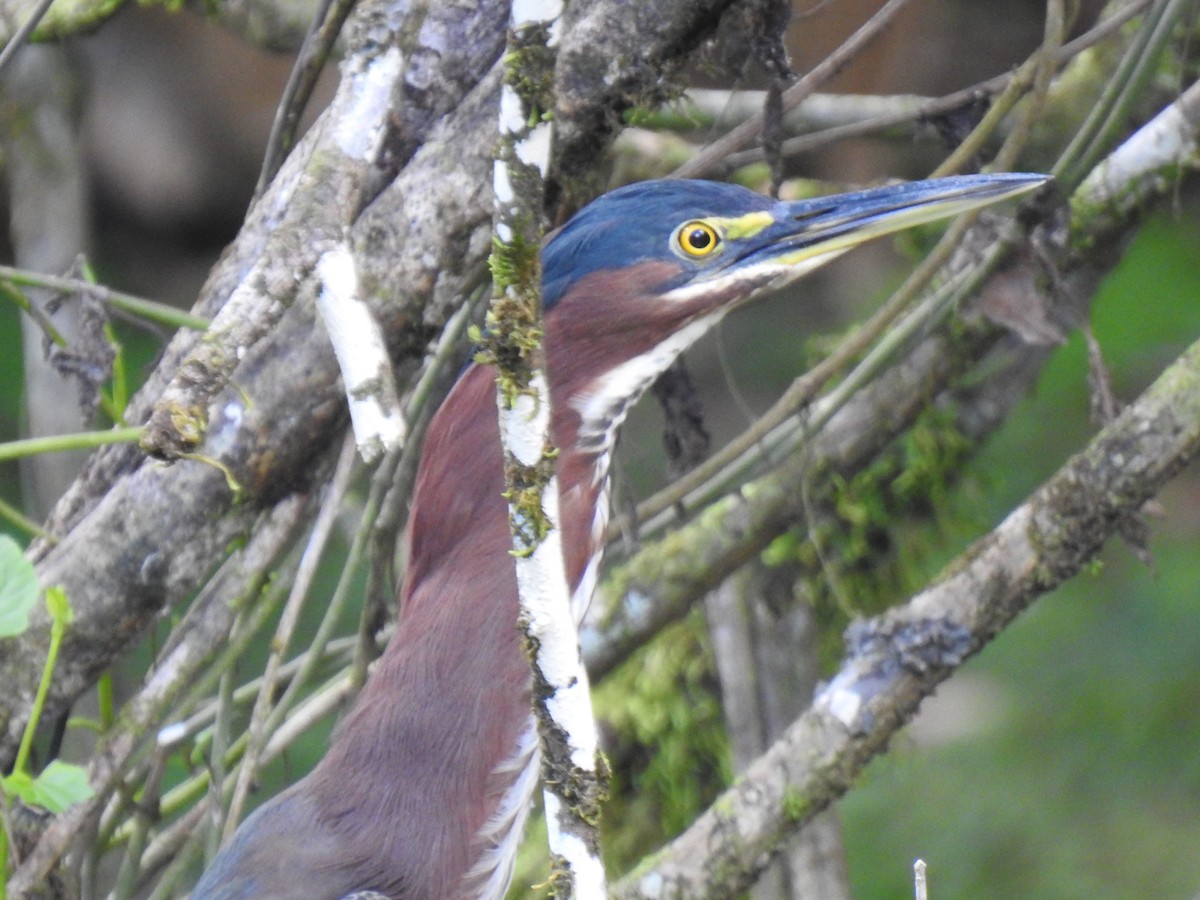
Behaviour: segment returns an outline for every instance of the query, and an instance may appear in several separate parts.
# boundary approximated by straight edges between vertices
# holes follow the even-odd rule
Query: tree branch
[[[841,71],[860,51],[885,30],[910,0],[889,0],[876,12],[838,48],[783,94],[782,105],[784,111],[791,110],[816,91],[819,86]],[[696,178],[707,174],[730,153],[743,147],[762,133],[766,115],[760,112],[715,141],[690,160],[676,169],[672,176],[680,178]]]
[[[300,209],[312,211],[315,224],[348,243],[357,261],[360,284],[400,372],[409,376],[440,327],[479,283],[490,236],[490,149],[494,143],[500,55],[508,6],[498,1],[475,7],[431,3],[401,8],[376,0],[355,9],[347,78],[333,107],[292,152],[209,277],[193,313],[216,321],[234,298],[251,321],[234,323],[226,311],[211,337],[180,332],[127,412],[131,421],[142,421],[157,406],[166,450],[179,449],[173,439],[197,425],[197,454],[164,467],[128,447],[97,452],[50,519],[50,537],[31,549],[43,583],[64,585],[76,612],[46,705],[47,721],[60,716],[111,662],[127,651],[162,612],[192,594],[266,509],[309,490],[346,424],[345,404],[330,343],[316,322],[312,248]],[[598,132],[597,121],[618,122],[618,111],[658,91],[663,71],[675,67],[713,29],[725,2],[664,1],[645,9],[644,29],[570,35],[565,49],[612,59],[627,59],[650,47],[649,61],[617,86],[592,72],[574,71],[571,94],[583,120],[573,120],[577,164],[586,168],[604,153],[612,131]],[[0,761],[12,756],[31,702],[48,635],[48,621],[38,620],[0,653]],[[89,806],[63,825],[37,854],[39,869],[49,866],[98,809]],[[587,14],[608,22],[620,18],[625,5],[609,0],[588,5]],[[380,59],[396,80],[389,93],[370,87]],[[108,785],[130,756],[108,759],[96,778]],[[314,158],[322,149],[353,150],[323,164]],[[391,65],[388,47],[406,54],[407,66]],[[362,131],[385,121],[383,136]],[[376,97],[366,112],[356,105]],[[162,402],[169,387],[176,400]]]
[[[551,428],[551,400],[545,369],[540,257],[544,228],[545,179],[550,165],[553,58],[557,52],[563,12],[561,0],[512,6],[499,111],[500,144],[494,167],[496,241],[491,259],[493,290],[484,350],[496,360],[500,433],[505,465],[505,483],[519,597],[519,624],[532,673],[532,704],[541,756],[543,794],[556,896],[604,898],[607,884],[599,850],[599,814],[606,787],[587,674],[580,654],[570,586],[565,568],[555,450]]]
[[[957,341],[942,333],[929,338],[901,364],[850,401],[800,455],[789,458],[777,471],[744,485],[739,494],[707,508],[696,520],[659,542],[647,546],[611,574],[585,624],[583,641],[590,672],[598,679],[664,625],[682,616],[696,600],[807,512],[799,487],[817,471],[854,471],[911,423],[922,406],[917,398],[946,391],[960,375],[998,346],[1000,334],[990,323],[1011,328],[1027,345],[1004,352],[1017,355],[1016,364],[994,368],[983,384],[995,384],[996,394],[1012,404],[1021,396],[1012,386],[1028,383],[1047,356],[1043,342],[1053,343],[1059,328],[1081,321],[1098,281],[1119,261],[1119,251],[1149,208],[1172,194],[1181,167],[1198,167],[1196,127],[1200,117],[1200,90],[1194,85],[1095,169],[1071,199],[1070,218],[1023,240],[1013,251],[1016,262],[991,276],[976,292],[978,299],[964,308],[953,328]],[[974,404],[957,404],[968,433],[982,438]],[[996,243],[984,231],[965,241],[967,248]],[[976,255],[970,248],[957,256],[954,273],[973,262]],[[1046,269],[1056,274],[1051,284],[1041,276]],[[811,414],[822,418],[819,403]],[[994,408],[987,420],[1000,419]]]
[[[912,716],[920,701],[1038,597],[1079,572],[1112,533],[1139,510],[1200,446],[1200,345],[1197,341],[1147,391],[996,528],[947,567],[945,575],[906,604],[873,619],[853,624],[846,634],[847,661],[802,717],[686,832],[613,888],[614,897],[718,897],[744,889],[768,863],[783,836],[800,827],[847,789],[862,768]],[[1197,82],[1093,171],[1071,200],[1074,216],[1060,251],[1067,282],[1095,284],[1097,273],[1112,264],[1112,243],[1146,203],[1170,190],[1181,167],[1199,167],[1200,86]],[[1125,213],[1119,218],[1108,214],[1114,205]],[[645,596],[636,597],[644,617]]]
[[[1002,523],[947,568],[948,574],[903,606],[851,627],[847,634],[848,659],[809,709],[689,830],[614,888],[616,898],[723,897],[746,887],[769,858],[780,836],[804,823],[847,789],[867,762],[886,747],[888,740],[915,712],[921,700],[1039,596],[1078,572],[1122,521],[1136,512],[1200,448],[1200,342],[1192,346],[1130,407]]]

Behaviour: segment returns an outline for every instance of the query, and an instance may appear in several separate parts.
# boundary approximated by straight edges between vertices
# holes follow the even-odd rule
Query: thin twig
[[[338,581],[322,615],[322,619],[313,637],[300,659],[300,666],[271,710],[262,733],[269,738],[278,730],[303,689],[326,658],[325,650],[331,639],[351,596],[351,588],[359,574],[361,561],[380,500],[380,492],[373,489],[360,515],[358,526],[345,559],[342,563]]]
[[[916,103],[904,103],[899,111],[865,118],[860,121],[834,126],[786,140],[781,147],[782,155],[788,157],[815,150],[843,140],[868,136],[911,123],[934,118],[952,112],[980,99],[1002,93],[1014,80],[1027,76],[1023,69],[995,76],[946,95]],[[1055,55],[1056,67],[1060,67],[1071,59],[1109,37],[1151,4],[1154,0],[1135,0],[1061,48]],[[762,149],[756,148],[730,154],[724,161],[725,168],[734,169],[763,160]]]
[[[286,84],[275,114],[255,192],[255,198],[260,197],[277,173],[294,142],[299,122],[346,19],[353,6],[353,0],[320,0]]]
[[[0,498],[0,518],[22,531],[34,537],[45,539],[50,537],[46,531],[36,522],[24,515],[19,509]]]
[[[0,281],[23,287],[37,287],[59,292],[65,296],[81,294],[127,314],[135,320],[141,319],[174,328],[186,328],[198,331],[205,331],[209,325],[209,320],[168,305],[111,289],[84,279],[43,274],[6,266],[0,266]]]
[[[273,761],[299,738],[318,723],[325,720],[352,696],[356,688],[344,671],[298,705],[267,743],[259,758],[260,765],[266,765]],[[204,804],[196,804],[187,810],[175,823],[155,837],[146,849],[140,885],[148,876],[177,855],[196,829],[205,809]],[[207,773],[202,773],[190,782],[181,785],[164,795],[162,806],[164,813],[183,808],[208,786]],[[240,763],[230,758],[231,768],[236,772]],[[121,840],[125,833],[119,830],[114,836],[114,840]],[[227,781],[226,791],[232,790]],[[202,835],[206,829],[198,829]]]
[[[270,716],[271,688],[298,621],[300,612],[308,596],[319,565],[356,466],[353,435],[347,434],[335,471],[312,529],[271,644],[271,653],[264,672],[263,683],[252,713],[249,734],[250,738],[224,826],[224,838],[231,837],[241,818],[242,810],[253,780],[258,775],[258,758],[268,733],[265,728]]]
[[[1054,166],[1053,172],[1062,190],[1072,190],[1085,176],[1109,146],[1154,71],[1154,66],[1179,22],[1193,5],[1193,0],[1167,0],[1154,6],[1110,79],[1088,118]]]
[[[193,738],[216,721],[221,703],[215,698],[198,708],[184,721],[177,723],[177,734],[180,741]],[[342,637],[326,643],[317,657],[320,664],[327,666],[340,673],[352,656],[354,641],[353,637]],[[252,705],[265,681],[263,675],[233,687],[227,706],[240,707]],[[292,659],[279,667],[275,674],[275,688],[292,681],[313,653],[307,653]]]
[[[1058,56],[1071,24],[1066,0],[1048,0],[1042,47],[1034,58],[1035,68],[1031,91],[1026,105],[1014,128],[1009,133],[993,161],[993,170],[1004,171],[1015,165],[1041,117],[1049,96],[1051,84],[1060,64]],[[1074,4],[1073,9],[1077,12],[1079,4]]]
[[[141,428],[127,427],[98,431],[81,432],[73,434],[24,439],[0,443],[0,463],[39,454],[93,448],[120,443],[137,443],[142,433]]]
[[[1,78],[17,52],[28,40],[55,0],[39,0],[29,17],[13,35],[0,53],[0,76]]]
[[[782,109],[785,113],[794,108],[824,83],[839,72],[871,41],[884,31],[899,12],[908,4],[909,0],[889,0],[886,4],[839,47],[783,94]],[[713,143],[672,173],[673,178],[695,178],[707,173],[732,152],[742,147],[760,135],[764,126],[765,116],[760,112]]]
[[[138,753],[170,704],[177,701],[186,706],[193,695],[211,689],[211,681],[199,674],[218,647],[226,647],[215,666],[221,672],[243,653],[254,629],[240,638],[222,642],[228,632],[220,627],[251,596],[259,600],[248,616],[259,627],[275,608],[268,598],[257,597],[267,568],[275,564],[303,519],[307,503],[301,496],[282,501],[267,517],[267,524],[257,530],[244,550],[227,563],[239,594],[236,600],[228,595],[229,584],[219,577],[210,582],[211,587],[197,601],[184,623],[199,626],[188,640],[177,640],[168,646],[136,696],[127,703],[118,724],[106,735],[89,764],[89,781],[96,792],[93,799],[70,808],[53,821],[10,882],[11,895],[20,896],[42,880],[83,828],[94,821],[106,796],[116,788],[134,756]],[[235,578],[243,566],[261,577],[244,580]]]

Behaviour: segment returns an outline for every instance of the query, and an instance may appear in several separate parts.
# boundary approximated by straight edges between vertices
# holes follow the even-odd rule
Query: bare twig
[[[256,197],[261,195],[270,181],[277,173],[285,157],[292,148],[300,119],[353,4],[350,0],[320,0],[295,61],[275,114],[255,192]]]
[[[248,743],[224,826],[224,838],[228,839],[233,833],[241,819],[243,807],[254,779],[258,776],[258,762],[262,747],[269,734],[264,728],[271,712],[274,684],[304,603],[307,598],[355,468],[355,459],[352,444],[347,439],[300,561],[271,644],[271,652],[264,671],[261,688],[255,702],[248,731]]]
[[[127,315],[134,322],[142,320],[158,324],[202,331],[208,327],[209,320],[158,302],[111,289],[83,279],[37,273],[0,265],[0,280],[17,286],[43,288],[54,291],[65,297],[84,295]]]
[[[39,0],[26,20],[13,34],[0,53],[0,77],[10,64],[16,53],[28,40],[30,36],[49,10],[54,0]]]
[[[1088,117],[1055,165],[1053,172],[1065,189],[1072,189],[1096,163],[1114,139],[1118,130],[1153,71],[1159,56],[1176,27],[1193,5],[1191,0],[1167,0],[1152,6],[1136,36],[1127,49],[1116,71],[1107,81],[1102,95],[1093,107]]]
[[[998,75],[938,98],[890,97],[881,98],[889,108],[885,113],[870,113],[872,104],[865,104],[864,114],[857,120],[837,124],[784,141],[780,150],[785,157],[813,151],[840,141],[877,134],[904,125],[937,118],[984,98],[1003,93],[1013,82],[1029,79],[1034,70],[1023,67],[1014,72]],[[1134,0],[1094,25],[1091,29],[1060,48],[1053,59],[1059,68],[1081,53],[1116,33],[1122,26],[1147,8],[1153,0]],[[762,150],[756,148],[729,154],[722,166],[731,170],[763,159]],[[842,114],[847,109],[847,105],[842,105]],[[853,109],[853,97],[848,108]]]
[[[848,788],[856,775],[910,717],[925,696],[1039,596],[1076,574],[1124,518],[1133,514],[1200,448],[1200,346],[1198,342],[1180,357],[1136,402],[999,525],[945,570],[948,574],[899,608],[851,627],[847,635],[848,658],[808,712],[681,836],[614,888],[614,896],[626,898],[727,896],[747,886],[769,858],[781,834],[801,825]]]
[[[782,107],[784,112],[792,109],[809,96],[822,84],[842,70],[863,48],[887,28],[910,0],[890,0],[839,47],[783,94]],[[672,176],[680,178],[695,178],[707,173],[724,158],[761,134],[765,120],[764,113],[759,113],[716,141],[691,160],[676,169]]]
[[[91,800],[72,807],[57,818],[9,881],[10,896],[19,897],[39,883],[82,828],[99,813],[130,759],[146,742],[147,734],[157,727],[166,708],[190,687],[199,688],[196,677],[226,642],[236,609],[250,598],[244,592],[249,583],[254,597],[270,569],[293,540],[305,517],[307,501],[301,497],[283,501],[265,526],[258,530],[245,549],[234,555],[222,572],[192,609],[179,632],[189,639],[175,641],[165,652],[139,693],[125,706],[121,718],[88,765],[89,780],[95,792]],[[268,603],[259,605],[263,614],[271,611]],[[226,657],[238,651],[238,647],[227,647]],[[230,588],[237,592],[233,597],[228,592]]]

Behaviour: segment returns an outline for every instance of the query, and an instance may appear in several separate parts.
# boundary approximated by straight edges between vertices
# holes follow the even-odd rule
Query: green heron
[[[193,891],[194,900],[330,900],[366,890],[394,898],[503,897],[538,774],[537,738],[530,710],[530,675],[517,630],[518,598],[506,513],[493,371],[471,364],[460,377],[428,429],[406,534],[408,563],[400,598],[400,625],[321,762],[311,773],[248,817]],[[548,240],[543,251],[546,365],[557,463],[565,563],[575,611],[584,609],[596,582],[607,521],[608,467],[617,431],[631,405],[682,352],[732,309],[765,291],[785,284],[868,239],[1030,191],[1047,180],[1042,175],[998,174],[939,179],[796,202],[777,201],[729,184],[684,180],[644,182],[618,189],[589,204]]]

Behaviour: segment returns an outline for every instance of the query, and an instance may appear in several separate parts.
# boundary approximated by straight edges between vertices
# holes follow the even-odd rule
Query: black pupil
[[[698,250],[702,250],[708,248],[712,243],[713,238],[710,232],[705,229],[698,227],[689,232],[688,237],[689,246],[693,249]]]

